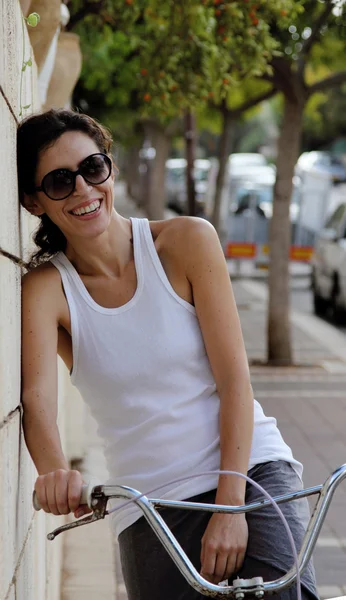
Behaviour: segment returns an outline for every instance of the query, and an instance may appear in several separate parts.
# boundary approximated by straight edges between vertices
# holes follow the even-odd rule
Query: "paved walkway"
[[[252,382],[255,395],[262,405],[266,413],[275,417],[287,443],[293,447],[296,457],[303,462],[305,467],[304,478],[306,486],[322,483],[332,470],[346,461],[346,345],[344,335],[329,325],[312,316],[292,313],[293,344],[296,362],[300,366],[289,368],[273,368],[259,365],[265,358],[265,336],[266,296],[264,286],[253,281],[237,280],[233,284],[251,368]],[[119,563],[106,521],[65,534],[63,588],[62,600],[92,600],[127,600],[119,569]],[[321,599],[346,594],[346,486],[344,485],[336,495],[322,532],[314,558]],[[84,469],[100,480],[107,478],[100,444],[96,437],[94,424],[90,418],[88,426],[89,451],[84,463]],[[121,204],[121,188],[116,202],[119,210],[125,217],[135,213],[133,206]]]

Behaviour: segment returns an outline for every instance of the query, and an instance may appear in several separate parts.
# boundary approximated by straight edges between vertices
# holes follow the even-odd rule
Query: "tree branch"
[[[274,87],[273,88],[266,92],[256,97],[245,102],[238,108],[230,111],[232,115],[237,116],[253,107],[262,102],[272,97],[276,94],[278,90]]]
[[[329,76],[322,80],[312,85],[308,89],[308,94],[311,95],[316,92],[327,90],[337,86],[345,82],[346,82],[346,70],[344,70],[333,74],[333,75]]]
[[[313,45],[317,42],[320,35],[321,29],[328,19],[334,7],[333,0],[326,0],[326,6],[313,25],[310,37],[304,41],[298,62],[298,72],[302,77],[304,70],[305,66],[306,58],[309,54]]]
[[[309,38],[305,40],[302,47],[301,54],[305,56],[309,53],[313,45],[317,40],[320,33],[321,29],[328,19],[334,7],[334,4],[332,0],[326,0],[326,5],[323,11],[316,20],[316,21],[312,26],[312,30],[311,34]]]

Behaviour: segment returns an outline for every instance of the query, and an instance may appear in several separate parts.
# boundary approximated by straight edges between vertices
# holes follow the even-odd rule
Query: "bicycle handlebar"
[[[98,520],[110,513],[106,510],[108,499],[113,498],[120,498],[132,501],[141,509],[146,519],[180,571],[191,586],[200,593],[207,596],[217,598],[233,598],[241,600],[248,594],[254,595],[258,598],[262,598],[265,593],[271,594],[280,592],[293,584],[298,576],[294,565],[285,575],[274,581],[265,582],[259,577],[244,580],[240,579],[233,580],[233,585],[223,587],[210,583],[199,574],[156,509],[158,507],[166,507],[224,513],[244,513],[263,508],[270,504],[269,500],[259,500],[247,505],[239,506],[230,506],[148,498],[136,490],[123,486],[105,486],[99,485],[92,488],[85,486],[83,494],[87,494],[86,502],[93,510],[92,516],[64,525],[48,535],[48,539],[52,539],[63,531]],[[327,479],[324,484],[272,498],[278,504],[304,497],[319,494],[316,504],[308,525],[298,557],[299,569],[300,574],[304,571],[310,559],[337,486],[346,478],[346,463],[335,470]]]

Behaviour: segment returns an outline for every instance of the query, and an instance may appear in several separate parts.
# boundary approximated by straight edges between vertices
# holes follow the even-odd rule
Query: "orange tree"
[[[299,4],[291,0],[184,0],[165,2],[158,0],[72,0],[70,28],[80,34],[84,58],[83,72],[74,98],[80,106],[106,121],[118,132],[125,132],[123,137],[130,137],[134,127],[140,125],[153,145],[161,147],[153,162],[153,184],[155,188],[156,209],[149,215],[157,218],[161,216],[164,203],[164,165],[170,144],[163,144],[161,140],[172,132],[175,124],[188,111],[198,111],[211,101],[221,102],[237,80],[271,73],[268,64],[279,48],[271,30],[273,20],[282,28],[288,26]]]
[[[295,10],[288,15],[289,22],[275,19],[275,14],[267,15],[269,30],[276,43],[276,50],[268,61],[267,71],[254,78],[238,78],[238,85],[230,87],[226,98],[218,98],[214,107],[222,114],[223,126],[220,142],[219,162],[220,166],[214,203],[213,220],[215,226],[219,224],[221,190],[232,138],[232,126],[242,113],[265,98],[280,92],[282,100],[282,116],[278,144],[277,175],[274,193],[273,217],[270,226],[270,254],[267,353],[268,361],[273,364],[290,365],[293,361],[289,313],[289,254],[291,235],[289,214],[294,168],[300,151],[304,112],[314,107],[315,113],[323,110],[327,92],[342,87],[346,81],[345,57],[346,45],[346,3],[342,0],[302,0],[295,3]],[[335,280],[331,294],[337,302],[338,284]]]
[[[272,73],[264,76],[266,81],[281,93],[283,101],[283,111],[278,144],[277,175],[274,193],[273,217],[270,228],[270,256],[268,322],[268,361],[274,364],[290,365],[293,361],[289,316],[289,261],[290,231],[289,208],[292,191],[292,182],[295,166],[300,150],[304,111],[316,97],[331,89],[339,87],[346,81],[345,57],[346,45],[346,6],[343,0],[326,0],[320,3],[313,0],[303,0],[302,5],[303,11],[298,19],[293,20],[288,29],[277,29],[275,36],[282,50],[281,55],[273,57],[270,62]]]

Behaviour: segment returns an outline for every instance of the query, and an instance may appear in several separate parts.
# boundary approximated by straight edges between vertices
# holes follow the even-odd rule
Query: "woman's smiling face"
[[[74,191],[66,198],[62,200],[52,200],[42,191],[36,192],[25,204],[30,211],[37,215],[45,213],[61,230],[69,241],[76,237],[96,237],[106,230],[110,222],[113,209],[114,191],[114,174],[112,169],[111,176],[101,184],[93,185],[86,182],[79,173],[76,178]],[[41,185],[43,178],[50,172],[57,169],[68,169],[72,171],[77,171],[81,162],[90,155],[102,152],[93,139],[86,134],[78,131],[70,131],[63,134],[55,141],[53,145],[41,151],[37,167],[35,181],[37,188]],[[87,214],[75,214],[81,212],[81,208],[89,207],[93,204],[94,211]]]

